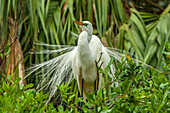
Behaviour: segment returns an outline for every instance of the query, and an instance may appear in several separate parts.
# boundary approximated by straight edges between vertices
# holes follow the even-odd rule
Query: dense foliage
[[[165,113],[170,111],[170,83],[168,77],[169,71],[169,63],[170,59],[169,54],[169,50],[170,44],[166,43],[165,45],[167,51],[163,52],[165,53],[169,61],[164,61],[168,64],[164,66],[166,72],[162,73],[157,72],[154,68],[148,70],[146,67],[141,64],[138,64],[135,60],[131,58],[127,55],[127,59],[122,57],[122,63],[117,62],[117,70],[115,73],[115,79],[110,78],[109,73],[110,69],[108,67],[104,70],[98,70],[104,75],[102,75],[107,81],[103,84],[102,88],[95,92],[90,93],[86,91],[87,101],[83,100],[79,97],[80,98],[75,98],[76,94],[69,91],[72,88],[63,83],[61,86],[57,86],[60,91],[62,99],[62,103],[55,108],[51,102],[47,108],[45,103],[47,98],[48,98],[48,94],[43,94],[43,92],[36,92],[36,90],[32,88],[34,84],[29,84],[25,86],[23,85],[18,85],[20,78],[16,78],[12,81],[13,75],[9,76],[8,79],[2,79],[0,90],[0,111],[2,112],[6,111],[7,112],[45,112],[43,111],[50,112],[75,112],[82,111],[86,113],[93,112],[109,113],[128,112],[140,112]],[[115,87],[114,82],[119,82],[118,87]],[[109,65],[114,62],[114,58],[112,58]],[[83,105],[81,108],[79,105],[82,101]]]
[[[33,86],[33,84],[29,84],[25,86],[23,84],[19,86],[19,84],[20,78],[14,78],[16,79],[12,80],[12,75],[6,80],[3,79],[2,82],[0,89],[0,111],[1,113],[5,112],[12,113],[27,113],[44,112],[45,110],[50,113],[54,111],[56,111],[54,107],[53,108],[53,104],[49,104],[48,110],[47,111],[47,107],[45,103],[46,101],[44,100],[48,98],[48,94],[43,94],[43,92],[36,92],[35,89],[31,89]]]
[[[170,5],[168,0],[154,0],[155,4],[150,0],[69,0],[0,0],[0,112],[50,112],[76,112],[80,111],[89,112],[140,112],[150,112],[155,113],[170,112],[170,43],[169,45],[170,37]],[[41,41],[48,44],[61,45],[76,45],[77,39],[79,39],[72,34],[79,34],[80,30],[77,25],[73,24],[75,20],[80,21],[89,20],[93,25],[94,31],[93,33],[99,37],[105,46],[116,48],[127,51],[138,56],[141,61],[154,67],[155,68],[149,68],[145,65],[138,63],[127,55],[127,58],[122,58],[122,63],[117,63],[113,57],[109,64],[114,63],[118,70],[114,73],[116,77],[113,81],[108,74],[110,70],[108,68],[104,70],[98,69],[103,75],[103,87],[96,92],[90,93],[87,92],[87,102],[78,97],[78,89],[75,81],[69,86],[63,83],[61,86],[57,86],[60,91],[60,95],[56,94],[56,97],[59,97],[57,103],[50,103],[46,105],[48,95],[43,92],[39,92],[35,89],[42,78],[36,74],[25,79],[25,67],[29,67],[33,64],[38,64],[47,60],[51,59],[52,56],[46,56],[43,54],[32,54],[34,49],[40,51],[44,49],[51,50],[35,44],[37,42]],[[119,86],[115,88],[114,82],[119,82]],[[80,102],[84,103],[82,107],[79,106]],[[56,102],[56,98],[53,98],[52,102]],[[43,67],[41,72],[44,73]],[[59,99],[61,94],[61,99]]]
[[[104,72],[103,70],[103,76],[107,76],[108,82],[101,89],[96,92],[98,93],[92,92],[94,93],[86,93],[87,97],[87,101],[84,101],[79,98],[74,103],[72,98],[76,95],[74,94],[68,94],[67,92],[69,88],[65,84],[61,85],[59,89],[60,89],[62,97],[65,103],[63,105],[67,106],[65,111],[74,111],[76,107],[77,108],[87,113],[92,112],[99,112],[103,113],[108,112],[112,113],[127,112],[125,113],[132,112],[140,112],[165,113],[169,111],[170,103],[169,105],[170,99],[170,93],[169,91],[170,85],[167,74],[159,73],[156,70],[152,69],[149,72],[140,65],[138,65],[129,57],[121,63],[117,63],[118,69],[115,73],[116,78],[117,79],[113,80],[107,75],[106,69]],[[80,101],[84,102],[83,107],[81,108],[77,107]],[[116,81],[120,82],[119,83],[118,87],[116,87],[112,84]]]

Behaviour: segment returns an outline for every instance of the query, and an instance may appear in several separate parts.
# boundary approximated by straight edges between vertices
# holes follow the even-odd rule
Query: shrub
[[[104,113],[108,112],[112,113],[123,112],[129,113],[127,112],[145,112],[162,113],[170,111],[170,93],[169,91],[170,87],[170,83],[166,74],[167,73],[161,73],[157,72],[154,68],[150,69],[144,68],[141,64],[137,64],[134,60],[129,57],[127,57],[125,61],[123,57],[122,59],[122,63],[117,63],[118,70],[115,73],[115,79],[109,78],[111,77],[107,74],[109,70],[100,70],[100,72],[103,72],[103,76],[108,80],[103,87],[96,92],[91,93],[87,92],[86,94],[87,98],[87,101],[85,101],[80,98],[76,100],[74,100],[75,94],[69,93],[68,94],[68,90],[71,88],[66,85],[62,84],[59,88],[62,97],[64,102],[60,107],[64,112],[64,110],[74,112],[78,110],[82,111],[86,113],[93,112],[99,112]],[[81,109],[78,105],[79,101],[84,103]],[[117,88],[116,86],[112,84],[117,81],[119,82],[119,84]],[[110,89],[109,91],[107,90]],[[65,106],[67,107],[62,107]]]
[[[48,98],[48,94],[43,94],[42,90],[39,94],[39,92],[35,92],[37,91],[31,87],[35,86],[33,84],[29,84],[25,86],[23,84],[19,86],[19,84],[20,78],[14,78],[16,79],[12,80],[13,77],[11,73],[11,76],[8,77],[8,79],[5,79],[5,75],[1,75],[4,76],[4,79],[0,80],[2,81],[0,87],[0,112],[17,113],[25,113],[30,112],[34,113],[38,112],[45,112],[43,111],[50,112],[55,112],[56,110],[53,106],[53,104],[49,104],[48,110],[45,103],[47,98]]]

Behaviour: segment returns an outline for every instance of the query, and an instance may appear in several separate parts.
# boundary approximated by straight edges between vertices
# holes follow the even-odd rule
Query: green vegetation
[[[162,113],[170,111],[170,62],[170,12],[170,6],[168,0],[154,0],[154,4],[151,0],[66,0],[0,0],[0,112],[50,112],[76,112],[80,111],[89,112],[116,112],[143,112]],[[41,46],[34,44],[38,42],[44,42],[48,44],[59,45],[77,45],[77,37],[71,33],[80,34],[80,28],[72,22],[76,20],[81,21],[88,20],[93,24],[94,34],[100,38],[104,45],[110,47],[128,51],[132,54],[137,55],[141,61],[153,67],[154,68],[149,68],[141,64],[137,64],[132,58],[127,57],[124,62],[122,57],[122,63],[116,63],[117,70],[115,73],[116,79],[112,81],[108,75],[109,69],[99,71],[103,73],[104,83],[102,88],[96,92],[90,93],[87,92],[87,102],[78,97],[77,85],[75,81],[69,86],[63,83],[61,86],[55,86],[59,88],[62,100],[61,102],[56,102],[54,98],[47,106],[46,103],[49,95],[44,92],[37,92],[36,88],[41,78],[35,74],[24,79],[25,75],[25,68],[29,67],[33,64],[38,64],[56,56],[48,56],[41,54],[33,54],[34,51],[40,51],[45,49],[49,50],[49,47],[44,48]],[[115,87],[112,83],[116,81],[119,81],[119,86]],[[83,107],[79,107],[79,102],[83,102]],[[113,57],[110,63],[116,62]],[[43,67],[41,70],[44,73]]]
[[[110,69],[103,70],[99,70],[108,81],[104,85],[103,87],[96,92],[89,93],[89,92],[86,93],[87,97],[87,101],[83,100],[79,97],[78,99],[75,93],[68,91],[72,88],[63,83],[61,86],[58,86],[63,100],[62,104],[57,106],[57,109],[52,106],[54,106],[51,102],[48,107],[44,104],[48,98],[48,94],[43,94],[43,92],[36,92],[34,88],[32,90],[33,84],[29,84],[25,86],[23,84],[21,85],[18,84],[20,78],[16,78],[12,81],[13,75],[9,76],[8,79],[2,79],[0,90],[0,111],[2,112],[6,111],[7,112],[43,112],[45,111],[50,113],[53,112],[57,112],[64,113],[82,111],[86,113],[93,112],[109,113],[126,112],[140,112],[165,113],[170,111],[169,106],[170,108],[170,83],[168,79],[167,72],[170,68],[169,69],[169,62],[170,60],[168,51],[163,53],[167,54],[169,60],[165,63],[168,63],[165,67],[165,73],[159,73],[153,68],[147,72],[147,69],[142,67],[140,64],[138,65],[128,55],[126,59],[122,58],[122,63],[117,63],[117,67],[118,69],[115,73],[116,78],[113,80],[109,77],[108,72],[109,74]],[[117,88],[113,83],[117,81],[119,84]],[[170,44],[166,43],[166,48],[169,50]],[[83,106],[79,108],[79,102],[83,102]],[[109,62],[113,63],[114,59]]]
[[[170,22],[168,22],[170,19],[170,14],[168,13],[170,9],[170,5],[168,8],[163,11],[160,15],[147,13],[143,12],[139,12],[133,9],[131,9],[132,13],[129,20],[127,24],[124,24],[120,27],[120,31],[118,41],[119,39],[118,47],[122,49],[124,49],[133,53],[135,52],[140,58],[143,62],[153,66],[157,68],[158,69],[162,70],[162,66],[164,65],[164,62],[162,62],[165,58],[162,53],[162,50],[163,52],[165,48],[164,46],[164,42],[169,40],[170,34],[168,31],[170,31]]]
[[[118,66],[118,71],[115,72],[116,79],[112,81],[112,79],[108,77],[106,72],[103,76],[107,76],[108,82],[100,89],[95,93],[96,92],[90,93],[86,93],[87,97],[87,101],[84,101],[80,98],[74,101],[73,100],[75,94],[68,94],[69,87],[66,87],[66,85],[62,84],[59,89],[60,89],[63,100],[65,103],[62,105],[67,106],[65,111],[71,111],[75,112],[77,107],[78,108],[86,113],[92,112],[111,113],[127,112],[125,113],[134,112],[141,112],[141,113],[145,112],[160,113],[158,112],[165,113],[169,111],[170,111],[169,106],[170,98],[169,93],[170,95],[169,88],[170,84],[167,75],[159,73],[152,69],[151,69],[149,73],[146,69],[143,69],[141,65],[137,65],[132,59],[127,58],[127,59],[122,62],[124,63],[119,63]],[[116,81],[120,81],[119,82],[118,88],[113,85],[110,85]],[[80,101],[84,102],[84,103],[82,108],[78,107],[78,102],[81,102]],[[63,109],[62,113],[64,110],[63,106],[59,106]],[[110,89],[110,91],[107,90]]]
[[[11,113],[28,113],[32,112],[33,113],[38,112],[38,113],[46,111],[47,112],[52,113],[50,112],[55,112],[56,110],[53,106],[53,104],[49,104],[48,110],[47,111],[47,107],[45,104],[45,99],[49,98],[48,97],[48,94],[43,94],[43,92],[36,92],[36,90],[31,88],[35,85],[31,84],[29,84],[25,86],[23,85],[25,84],[19,85],[20,78],[15,78],[13,81],[12,78],[13,77],[11,74],[7,80],[2,79],[1,83],[0,92],[0,112],[2,113],[6,112]]]

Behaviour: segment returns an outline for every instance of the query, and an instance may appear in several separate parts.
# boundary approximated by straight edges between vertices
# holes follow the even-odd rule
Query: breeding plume
[[[125,56],[124,55],[119,53],[112,50],[110,50],[103,46],[103,45],[100,40],[97,36],[93,35],[93,28],[91,23],[87,21],[80,22],[74,21],[74,23],[78,24],[82,29],[82,31],[79,36],[78,41],[78,45],[76,46],[56,45],[52,45],[41,43],[37,45],[53,48],[51,47],[57,47],[57,49],[53,50],[48,50],[37,52],[34,53],[37,54],[45,54],[50,55],[50,56],[55,53],[56,57],[40,64],[36,64],[36,65],[28,69],[29,73],[26,75],[28,76],[35,72],[36,72],[36,76],[41,76],[42,80],[41,79],[37,89],[40,89],[38,90],[45,89],[48,93],[49,91],[49,98],[48,103],[54,95],[56,93],[57,89],[56,85],[60,85],[63,81],[67,81],[69,85],[71,83],[73,79],[76,79],[78,83],[78,87],[81,94],[85,95],[86,90],[87,91],[92,91],[92,86],[93,88],[97,77],[98,77],[98,88],[100,88],[102,79],[101,73],[97,75],[96,61],[97,63],[103,70],[107,66],[109,62],[111,57],[114,57],[117,61],[121,61],[121,56]],[[113,65],[110,65],[111,70],[110,77],[114,78],[114,73],[115,69]],[[41,70],[40,70],[43,66],[43,74]]]
[[[101,84],[102,77],[101,75],[97,75],[97,72],[96,62],[100,61],[99,62],[98,64],[101,65],[102,62],[102,69],[104,69],[107,65],[110,60],[110,58],[108,54],[105,50],[100,40],[97,36],[93,35],[93,28],[91,23],[87,21],[80,22],[74,21],[74,23],[79,24],[82,29],[82,31],[79,36],[77,49],[72,63],[72,67],[74,78],[77,80],[80,93],[84,92],[83,93],[83,94],[85,98],[86,91],[92,91],[92,87],[93,87],[96,85],[96,87],[100,88]],[[97,81],[97,76],[98,76],[99,79]],[[94,84],[97,82],[98,84],[99,85]],[[82,91],[80,90],[82,89]],[[83,87],[83,90],[82,88]]]

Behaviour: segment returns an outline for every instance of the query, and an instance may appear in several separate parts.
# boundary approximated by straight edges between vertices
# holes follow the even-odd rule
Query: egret
[[[31,67],[25,70],[29,72],[26,77],[30,75],[35,72],[36,72],[36,76],[39,75],[42,79],[37,87],[37,89],[41,90],[45,88],[49,93],[49,98],[47,102],[48,103],[57,91],[57,89],[56,85],[60,85],[63,81],[67,81],[69,85],[71,83],[73,79],[76,79],[78,84],[78,88],[81,95],[83,94],[85,100],[85,94],[86,90],[91,92],[94,88],[94,84],[96,80],[97,76],[97,70],[95,61],[98,61],[98,65],[100,65],[103,70],[108,64],[110,60],[110,56],[115,58],[116,60],[121,62],[121,56],[125,56],[125,55],[118,52],[107,49],[101,42],[99,38],[97,36],[93,35],[93,29],[92,25],[89,21],[85,21],[81,22],[74,21],[74,23],[78,24],[82,29],[82,31],[79,36],[78,41],[78,45],[76,46],[60,45],[52,45],[41,43],[37,45],[48,47],[56,47],[59,49],[51,50],[46,50],[38,52],[35,52],[35,54],[46,54],[50,55],[53,54],[57,54],[57,57],[54,57],[54,58]],[[97,88],[98,88],[102,87],[101,86],[102,77],[100,73],[98,76],[98,84]],[[114,78],[114,73],[115,69],[113,65],[110,65],[111,70],[110,77]],[[44,72],[43,74],[41,70],[40,70],[43,66]],[[119,84],[115,82],[116,86]]]
[[[92,91],[92,86],[94,90],[95,85],[95,80],[98,84],[96,87],[100,88],[102,79],[102,75],[98,75],[99,76],[99,80],[97,82],[96,77],[97,79],[97,73],[96,62],[94,61],[99,61],[100,64],[103,63],[102,65],[102,69],[104,69],[107,65],[110,60],[110,58],[108,54],[103,47],[104,47],[101,42],[99,38],[97,36],[93,35],[93,29],[92,25],[89,21],[85,21],[81,22],[74,21],[74,23],[78,24],[82,29],[82,31],[79,36],[78,43],[78,47],[72,63],[72,68],[75,80],[76,79],[78,83],[78,85],[79,91],[82,96],[82,92],[84,96],[84,100],[86,98],[85,93],[86,95],[86,91]],[[83,89],[80,88],[84,87],[83,88]],[[101,60],[100,58],[101,56]]]

